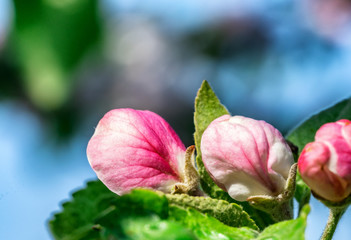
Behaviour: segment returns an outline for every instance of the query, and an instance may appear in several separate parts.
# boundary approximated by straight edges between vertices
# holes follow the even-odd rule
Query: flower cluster
[[[109,112],[101,119],[88,145],[87,154],[90,163],[100,180],[112,191],[120,195],[128,192],[132,189],[140,187],[160,190],[168,193],[173,192],[185,193],[195,191],[199,183],[193,160],[193,146],[187,151],[180,139],[167,122],[157,114],[147,111],[142,111],[130,109],[117,109]],[[266,122],[239,116],[224,115],[211,123],[203,134],[201,144],[202,159],[208,172],[218,186],[228,192],[230,196],[239,201],[243,201],[252,196],[261,195],[276,196],[283,191],[293,159],[291,150],[278,130]]]
[[[197,154],[195,163],[195,145],[186,147],[172,128],[162,117],[152,112],[127,108],[111,110],[100,120],[88,144],[87,155],[90,164],[99,179],[113,192],[119,195],[124,195],[136,188],[146,188],[166,193],[161,195],[167,199],[168,203],[196,209],[203,213],[214,211],[213,215],[220,220],[231,218],[229,212],[222,213],[221,202],[234,206],[241,205],[242,213],[251,219],[257,229],[263,230],[271,224],[294,218],[293,203],[294,195],[299,205],[299,217],[306,218],[309,209],[308,204],[311,193],[330,209],[330,215],[321,239],[330,240],[341,217],[351,203],[351,121],[344,119],[322,124],[326,117],[335,117],[335,112],[340,111],[340,106],[349,106],[350,100],[345,101],[308,120],[289,134],[288,139],[292,142],[288,143],[279,131],[269,123],[242,116],[231,116],[215,95],[208,83],[204,81],[195,100],[195,139]],[[348,116],[350,110],[343,108],[339,116]],[[212,200],[214,204],[207,206]]]
[[[183,193],[190,195],[206,195],[202,190],[200,184],[200,176],[197,171],[194,155],[195,145],[186,148],[178,136],[168,123],[161,117],[153,112],[130,109],[116,109],[107,113],[100,121],[87,147],[87,155],[90,164],[100,180],[112,191],[119,195],[123,195],[135,188],[147,188],[161,191],[172,194]],[[202,133],[200,145],[200,160],[214,183],[229,194],[229,196],[238,201],[246,201],[253,207],[268,213],[273,221],[278,222],[293,218],[292,204],[296,183],[296,167],[291,149],[280,132],[268,123],[241,116],[224,115],[212,121]],[[298,169],[304,182],[309,186],[316,197],[323,201],[331,210],[331,219],[340,219],[351,201],[351,120],[340,120],[339,121],[325,124],[316,132],[315,141],[307,144],[302,151],[298,160]],[[329,221],[326,228],[321,239],[328,239],[334,232],[337,221]],[[201,177],[206,178],[203,171]]]

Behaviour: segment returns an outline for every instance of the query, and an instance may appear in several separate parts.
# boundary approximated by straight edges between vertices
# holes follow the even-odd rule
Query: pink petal
[[[332,149],[332,154],[328,166],[329,170],[338,175],[342,177],[351,178],[351,147],[350,143],[351,141],[351,137],[350,130],[351,132],[350,124],[350,120],[339,120],[339,121],[331,123],[324,124],[316,133],[315,138],[316,142],[322,142],[327,145]]]
[[[299,158],[298,163],[298,167],[300,172],[303,179],[314,192],[318,195],[322,197],[331,201],[341,201],[350,194],[350,188],[348,191],[349,186],[345,180],[333,172],[328,168],[329,162],[331,155],[335,154],[330,151],[330,146],[327,145],[321,142],[314,142],[306,145]]]
[[[278,130],[265,122],[239,116],[231,117],[228,115],[224,115],[211,123],[205,131],[202,137],[201,146],[202,158],[206,168],[216,183],[230,194],[235,200],[244,201],[250,196],[259,195],[273,195],[282,191],[289,170],[293,162],[292,154]]]
[[[166,121],[158,115],[149,111],[142,111],[130,109],[116,109],[107,113],[100,121],[93,136],[89,142],[87,150],[87,154],[90,164],[96,173],[99,179],[112,191],[120,195],[125,193],[134,188],[141,187],[153,188],[169,192],[172,185],[181,180],[185,151],[185,147],[174,131]]]
[[[340,201],[350,195],[351,191],[351,130],[350,126],[351,121],[344,119],[335,122],[324,124],[316,133],[315,138],[315,142],[306,145],[298,160],[298,166],[303,179],[315,193],[324,198],[331,201]]]

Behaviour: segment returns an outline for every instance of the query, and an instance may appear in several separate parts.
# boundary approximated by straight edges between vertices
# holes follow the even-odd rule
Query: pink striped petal
[[[129,109],[116,109],[107,113],[100,121],[87,147],[87,154],[89,162],[100,180],[112,191],[120,195],[129,192],[131,189],[141,187],[151,188],[167,192],[170,192],[173,185],[179,182],[183,179],[184,158],[186,149],[178,136],[166,121],[158,115],[152,112]]]
[[[316,133],[314,142],[307,144],[301,154],[298,161],[298,167],[303,179],[315,193],[321,197],[331,201],[337,202],[342,200],[351,194],[351,125],[351,121],[343,119],[336,122],[324,124]]]
[[[202,159],[206,168],[215,182],[222,188],[229,193],[231,197],[239,201],[244,201],[249,197],[259,195],[268,195],[273,196],[277,195],[283,191],[290,168],[293,163],[293,159],[291,151],[279,131],[269,124],[263,121],[259,121],[241,116],[234,116],[224,115],[211,123],[205,131],[202,137],[201,144]]]

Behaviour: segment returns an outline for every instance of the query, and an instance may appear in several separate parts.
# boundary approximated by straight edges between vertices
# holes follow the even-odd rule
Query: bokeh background
[[[187,146],[193,143],[193,102],[197,91],[203,79],[207,79],[221,100],[232,113],[265,120],[285,133],[313,113],[351,95],[351,2],[347,0],[222,0],[218,1],[202,0],[149,0],[145,1],[129,0],[31,0],[0,0],[0,239],[12,240],[23,239],[51,239],[46,223],[54,212],[60,210],[61,203],[69,199],[71,192],[84,186],[85,182],[96,178],[86,159],[85,148],[99,119],[110,109],[125,107],[151,110],[163,116],[175,129]],[[312,198],[312,210],[308,220],[307,239],[318,239],[327,220],[328,210]],[[349,239],[351,215],[348,210],[339,225],[334,239]]]

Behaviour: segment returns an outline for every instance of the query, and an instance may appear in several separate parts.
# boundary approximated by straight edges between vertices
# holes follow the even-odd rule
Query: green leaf
[[[140,225],[145,218],[154,225],[150,225],[151,230],[145,226],[145,236],[154,230],[154,235],[160,234],[164,231],[177,228],[179,224],[173,223],[167,223],[156,219],[166,219],[168,216],[168,202],[164,194],[142,189],[133,191],[129,194],[120,197],[109,190],[99,181],[94,181],[88,183],[86,188],[73,193],[73,197],[72,201],[64,203],[62,212],[54,215],[54,217],[49,223],[51,231],[56,239],[72,240],[75,239],[109,239],[110,235],[114,236],[123,237],[123,239],[137,239],[135,235],[130,232],[130,219],[135,219],[136,223]],[[193,238],[182,238],[186,235],[182,234],[179,238],[162,238],[165,239],[195,239]],[[180,226],[180,229],[183,233],[184,227]],[[155,227],[159,224],[159,228]]]
[[[130,216],[131,214],[135,214],[139,216],[143,214],[148,215],[149,213],[153,213],[163,218],[167,218],[168,214],[168,201],[164,194],[160,192],[156,192],[151,190],[145,189],[134,189],[131,193],[121,196],[117,200],[116,198],[114,204],[123,216],[123,214]]]
[[[314,141],[314,137],[317,130],[324,124],[330,122],[334,122],[341,119],[351,119],[351,98],[349,98],[340,102],[333,106],[324,110],[319,113],[314,115],[305,121],[303,123],[293,130],[287,135],[287,139],[297,146],[299,153],[301,153],[305,145],[310,142]]]
[[[286,138],[296,146],[298,147],[299,154],[301,153],[305,145],[310,142],[314,141],[314,137],[317,130],[324,124],[330,122],[334,122],[341,119],[351,119],[351,98],[349,98],[340,102],[333,106],[324,110],[319,113],[314,115],[300,125],[289,133]],[[310,196],[310,191],[309,187],[305,184],[301,178],[300,174],[298,172],[296,184],[297,182],[295,197],[299,203],[299,209],[309,202]]]
[[[193,233],[180,223],[170,220],[162,220],[158,215],[138,216],[126,217],[126,214],[122,218],[115,218],[115,214],[105,216],[103,220],[107,223],[107,221],[112,223],[108,227],[104,226],[101,227],[101,232],[100,239],[110,239],[141,240],[145,239],[146,240],[150,239],[155,240],[197,240]]]
[[[255,230],[234,228],[228,226],[209,215],[205,215],[192,208],[188,207],[186,202],[180,207],[170,203],[164,193],[143,189],[134,190],[129,194],[118,196],[111,192],[99,181],[89,182],[86,188],[73,194],[72,202],[64,203],[62,212],[54,215],[54,219],[50,221],[50,228],[55,238],[65,240],[98,239],[104,240],[121,239],[131,240],[142,239],[157,239],[176,240],[187,239],[191,240],[198,239],[249,239],[258,234]],[[236,218],[235,212],[242,211],[241,207],[233,205],[220,201],[218,204],[218,211],[222,208],[234,211],[232,217]],[[251,226],[255,226],[244,211],[239,216],[246,216],[246,220]],[[215,201],[203,199],[203,204],[212,204],[213,209]],[[210,206],[205,212],[213,213]],[[240,221],[244,222],[242,217]]]
[[[201,138],[203,133],[210,123],[217,118],[221,116],[229,113],[227,109],[222,105],[213,91],[207,81],[203,81],[202,85],[198,91],[195,101],[195,111],[194,115],[195,133],[194,135],[197,154],[196,160],[199,173],[201,180],[201,185],[204,191],[214,198],[226,199],[230,198],[227,194],[214,183],[210,176],[207,172],[202,161],[201,154]]]
[[[168,200],[165,194],[143,189],[134,190],[129,194],[118,196],[111,192],[99,181],[89,182],[87,188],[74,193],[72,202],[63,204],[63,211],[55,216],[50,222],[50,228],[54,235],[55,239],[70,240],[113,240],[118,239],[133,240],[142,239],[171,240],[220,239],[237,240],[241,239],[246,240],[258,238],[263,239],[300,239],[304,231],[308,208],[303,209],[301,216],[297,219],[276,224],[269,227],[260,234],[256,230],[246,227],[236,228],[228,226],[210,215],[222,208],[226,209],[229,218],[229,210],[233,210],[233,218],[237,217],[236,212],[240,207],[220,201],[207,199],[177,201],[178,205],[174,205],[174,200]],[[191,207],[197,204],[202,204],[201,209],[205,209],[204,214]],[[215,201],[218,203],[217,210],[213,211]],[[206,209],[207,204],[212,205]]]
[[[222,115],[229,114],[228,110],[222,105],[217,97],[211,88],[207,81],[203,81],[202,85],[198,91],[195,101],[195,111],[194,116],[195,132],[194,136],[197,155],[196,160],[199,173],[200,177],[201,186],[208,195],[213,198],[225,200],[229,202],[233,202],[243,206],[244,210],[254,219],[257,225],[261,229],[263,229],[274,222],[269,215],[261,211],[257,210],[252,207],[246,202],[238,202],[231,198],[228,193],[224,191],[216,185],[207,172],[202,161],[201,152],[201,138],[203,133],[211,122]]]
[[[257,239],[257,240],[261,240],[265,239],[266,240],[270,239],[275,240],[285,239],[294,240],[300,240],[304,239],[304,233],[306,228],[307,222],[307,216],[310,210],[310,206],[306,205],[305,206],[302,210],[300,215],[297,219],[280,222],[276,224],[272,225],[268,227],[261,233]]]
[[[220,239],[227,240],[246,240],[252,239],[258,235],[258,232],[252,229],[244,227],[245,228],[233,228],[226,225],[211,216],[205,215],[191,208],[183,209],[176,206],[170,206],[170,218],[182,223],[186,226],[193,231],[197,238],[201,240],[216,240]]]
[[[232,228],[226,225],[214,218],[203,214],[192,208],[187,207],[185,203],[184,208],[173,205],[169,206],[167,199],[163,193],[139,189],[132,192],[117,199],[115,205],[115,209],[96,221],[105,231],[104,236],[113,236],[119,239],[195,239],[192,237],[196,235],[196,239],[240,239],[246,235],[251,237],[257,235],[257,232],[248,228],[240,229]],[[204,202],[206,205],[206,200],[201,198]],[[234,214],[232,217],[236,217]]]
[[[187,229],[183,225],[179,223],[167,220],[161,220],[156,217],[151,218],[149,217],[147,218],[129,218],[121,223],[123,227],[128,234],[129,238],[137,240],[142,239],[167,240],[188,240],[186,239],[192,240],[196,239],[194,235]]]
[[[249,227],[253,229],[258,230],[257,226],[247,213],[244,211],[242,207],[234,203],[228,203],[227,201],[209,198],[207,197],[195,197],[184,194],[175,195],[167,194],[166,196],[170,204],[173,204],[184,208],[191,207],[201,212],[201,213],[205,213],[215,218],[229,226],[236,227]]]
[[[85,234],[91,229],[94,224],[94,221],[99,214],[111,206],[113,200],[119,196],[113,193],[108,189],[99,181],[93,181],[87,183],[87,187],[72,194],[73,199],[69,202],[67,202],[62,205],[63,209],[62,213],[55,214],[49,224],[50,229],[56,239],[62,239],[67,236],[72,234],[80,236]]]

